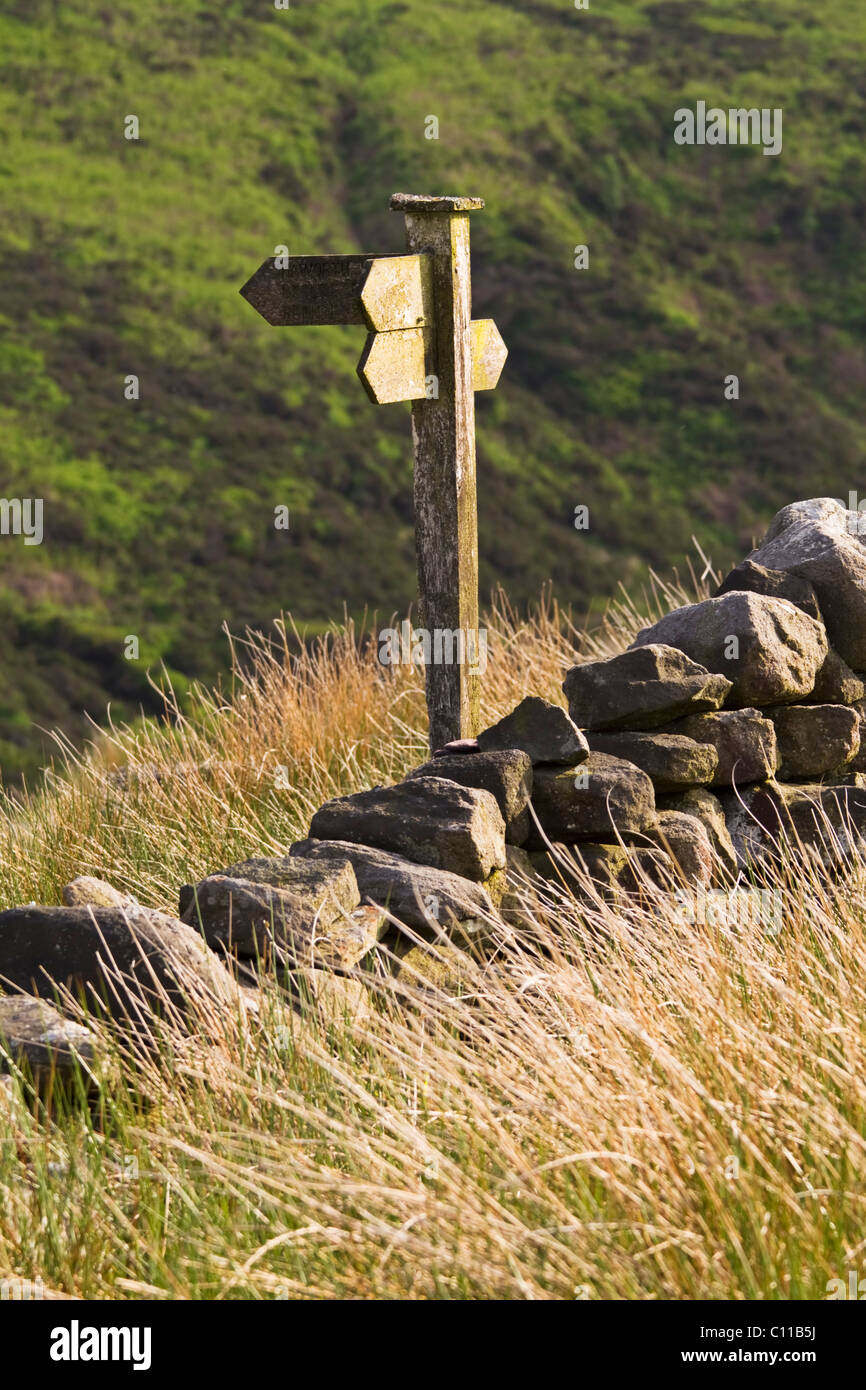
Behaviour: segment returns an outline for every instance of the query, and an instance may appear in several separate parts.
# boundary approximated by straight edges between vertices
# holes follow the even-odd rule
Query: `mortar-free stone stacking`
[[[590,748],[629,761],[651,779],[659,813],[673,808],[701,820],[715,850],[717,873],[747,870],[766,859],[781,857],[792,840],[814,851],[827,865],[856,852],[866,796],[858,785],[866,760],[861,748],[866,701],[860,691],[866,668],[866,561],[862,518],[832,499],[815,499],[782,509],[757,549],[723,579],[714,597],[676,609],[640,631],[627,653],[577,665],[566,674],[564,685],[571,717],[586,729]],[[716,754],[712,766],[695,755],[695,744]]]
[[[330,799],[312,815],[306,836],[279,854],[221,866],[180,890],[179,918],[152,911],[86,873],[64,888],[64,907],[17,907],[0,914],[0,970],[8,1000],[0,996],[0,1064],[24,1057],[40,1075],[91,1059],[87,1032],[63,1025],[58,989],[77,993],[90,1007],[121,1022],[161,998],[183,1019],[200,990],[226,1008],[250,1004],[232,974],[274,967],[295,1008],[312,999],[319,1018],[363,1017],[368,982],[389,957],[397,960],[401,979],[417,976],[430,949],[457,966],[427,977],[460,982],[466,946],[482,952],[500,927],[525,925],[524,896],[571,886],[576,896],[660,893],[734,884],[738,875],[802,847],[830,873],[859,852],[866,828],[866,555],[859,517],[831,499],[811,499],[779,511],[759,546],[725,577],[714,596],[662,615],[638,632],[628,651],[573,664],[563,675],[564,705],[531,694],[477,736],[453,741],[392,786],[365,788]]]

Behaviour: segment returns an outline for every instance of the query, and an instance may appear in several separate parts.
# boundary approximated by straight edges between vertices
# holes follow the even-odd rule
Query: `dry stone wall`
[[[0,1000],[6,1058],[26,1057],[44,1069],[46,1039],[56,1035],[58,1058],[93,1057],[88,1039],[52,1012],[55,986],[68,987],[120,1019],[158,987],[179,1011],[197,987],[226,1002],[238,996],[232,962],[247,970],[276,966],[297,996],[299,979],[318,1010],[359,1004],[358,981],[381,941],[414,970],[431,941],[454,951],[482,943],[493,922],[520,923],[528,892],[546,880],[567,881],[569,864],[598,895],[644,893],[649,886],[729,887],[798,846],[831,871],[860,850],[866,813],[866,550],[859,534],[861,517],[829,499],[813,499],[781,510],[760,546],[725,578],[714,597],[677,609],[640,631],[629,649],[606,660],[578,661],[563,675],[564,708],[532,695],[478,737],[449,744],[395,786],[375,787],[329,801],[312,815],[307,837],[278,858],[254,858],[219,870],[181,889],[177,920],[147,909],[95,879],[77,879],[65,889],[66,907],[20,907],[0,914],[0,972],[16,1005]],[[105,963],[105,942],[123,969],[123,990]]]

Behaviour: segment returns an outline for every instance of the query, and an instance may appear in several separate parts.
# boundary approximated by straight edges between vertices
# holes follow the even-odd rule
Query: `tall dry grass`
[[[258,1020],[202,1004],[197,1027],[166,1034],[156,1057],[116,1056],[129,1084],[111,1086],[99,1112],[60,1103],[50,1116],[27,1107],[13,1081],[0,1120],[0,1275],[42,1279],[49,1292],[101,1297],[822,1298],[828,1281],[864,1264],[866,938],[862,861],[831,885],[808,858],[794,856],[771,884],[785,905],[781,932],[685,923],[671,891],[591,906],[552,886],[521,928],[501,928],[481,959],[466,957],[459,991],[423,989],[374,962],[364,975],[372,1004],[368,1016],[287,1022],[277,991],[266,986]],[[398,777],[424,757],[422,683],[417,671],[384,669],[348,627],[317,648],[299,652],[281,625],[275,647],[254,640],[238,653],[232,685],[222,695],[199,694],[194,713],[102,736],[85,757],[71,755],[42,795],[5,802],[0,828],[3,903],[58,900],[60,884],[78,872],[96,872],[155,907],[174,908],[178,884],[245,854],[283,851],[326,797]],[[562,671],[578,647],[586,654],[618,650],[642,619],[626,600],[589,639],[548,598],[524,621],[500,599],[493,612],[484,714],[491,719],[528,692],[559,698]],[[656,585],[641,609],[666,608],[693,596],[691,587]]]

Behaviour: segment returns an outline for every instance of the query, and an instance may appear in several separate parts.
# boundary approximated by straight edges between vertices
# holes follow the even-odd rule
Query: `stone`
[[[438,941],[434,944],[415,945],[401,954],[393,966],[393,975],[411,990],[433,991],[454,998],[475,994],[480,978],[479,966],[470,953],[447,941]]]
[[[529,831],[530,817],[527,809],[532,790],[532,760],[522,749],[515,748],[437,757],[410,772],[407,779],[434,776],[442,777],[466,787],[479,788],[489,792],[494,796],[505,823],[505,842],[520,845],[526,841]]]
[[[636,647],[606,660],[588,662],[572,667],[566,674],[563,684],[572,720],[587,731],[652,730],[688,713],[717,709],[722,705],[731,688],[731,682],[721,675],[715,675],[672,646],[655,643]]]
[[[727,575],[718,588],[714,597],[719,597],[729,592],[740,591],[754,592],[765,596],[788,600],[819,623],[823,618],[815,590],[808,580],[783,570],[771,570],[746,558]]]
[[[495,909],[498,909],[507,888],[507,874],[506,869],[496,869],[481,886],[485,889]],[[510,846],[506,845],[506,866],[508,861],[507,854]]]
[[[783,781],[804,782],[841,768],[855,757],[860,747],[860,718],[855,709],[842,705],[794,705],[777,708],[772,714],[780,759],[778,778]]]
[[[314,1021],[326,1027],[351,1027],[364,1023],[370,1017],[370,992],[363,979],[335,974],[331,971],[319,969],[305,969],[291,973],[291,1010],[307,1022]]]
[[[638,634],[633,647],[663,642],[676,647],[711,669],[723,666],[734,684],[724,702],[731,709],[800,701],[812,691],[817,675],[828,655],[828,642],[823,626],[786,600],[737,591],[674,610]],[[725,655],[733,650],[732,639],[738,644],[729,660]]]
[[[657,824],[645,833],[651,844],[666,853],[679,873],[673,877],[682,876],[692,886],[708,887],[712,882],[715,864],[712,846],[706,828],[697,817],[673,810],[659,811]]]
[[[320,862],[345,858],[352,864],[362,899],[383,908],[398,921],[424,935],[435,935],[441,930],[447,932],[453,924],[492,915],[493,904],[484,886],[446,871],[415,863],[393,853],[350,843],[309,839],[292,844],[290,856]]]
[[[359,889],[349,855],[336,856],[343,864],[314,865],[291,855],[278,857],[252,857],[219,870],[222,876],[275,887],[290,893],[299,899],[298,913],[311,924],[316,920],[322,925],[326,925],[353,911],[361,901]],[[188,886],[181,890],[181,916],[192,900],[192,888]]]
[[[620,894],[639,895],[660,890],[668,892],[681,878],[670,856],[659,845],[614,844],[582,842],[570,845],[555,841],[550,852],[534,852],[530,857],[540,878],[571,894],[581,906],[592,909],[600,900],[609,903],[615,902]]]
[[[782,858],[791,848],[799,845],[816,852],[826,868],[834,869],[862,853],[861,838],[866,828],[866,791],[857,784],[786,784],[770,781],[745,788],[741,794],[724,793],[721,798],[729,831],[742,869]]]
[[[540,850],[524,851],[529,859],[533,872],[538,880],[549,880],[553,872],[553,857],[547,849]],[[568,852],[568,847],[553,841],[552,850]]]
[[[543,881],[567,888],[580,898],[580,875],[587,875],[603,894],[610,893],[617,887],[620,875],[628,860],[628,851],[623,845],[586,842],[571,845],[554,840],[549,851],[534,851],[529,857],[535,874]]]
[[[537,907],[537,897],[536,890],[539,885],[540,877],[535,868],[528,852],[518,846],[506,844],[506,888],[499,905],[499,911],[503,921],[512,926],[521,926],[532,920],[529,916]]]
[[[480,750],[521,749],[527,753],[533,763],[559,764],[572,766],[583,762],[589,754],[588,746],[580,730],[561,707],[539,697],[528,696],[519,703],[512,712],[477,736]]]
[[[667,731],[714,746],[718,760],[715,774],[710,785],[716,787],[741,786],[772,777],[779,765],[775,728],[772,721],[758,710],[746,708],[741,710],[722,711],[690,716],[669,726]]]
[[[238,990],[229,972],[191,927],[163,913],[143,908],[58,907],[24,906],[0,912],[0,976],[6,986],[53,1000],[56,984],[83,998],[90,1009],[135,1021],[135,1006],[143,1001],[162,1011],[161,990],[182,1015],[187,1012],[189,1001],[203,994],[236,1008]]]
[[[348,861],[343,859],[317,865],[320,882],[334,881],[334,892],[325,891],[318,911],[311,908],[309,898],[289,889],[218,874],[205,878],[194,887],[193,897],[184,914],[185,920],[199,923],[205,939],[212,948],[232,951],[240,957],[291,966],[297,963],[320,968],[351,969],[377,944],[379,919],[359,910],[359,893],[355,885],[355,906],[348,911],[339,903],[349,873],[354,883],[354,874]]]
[[[598,887],[611,893],[619,887],[622,874],[628,863],[629,850],[620,845],[584,843],[575,845],[570,849],[575,860],[585,871]]]
[[[705,785],[714,781],[719,757],[711,744],[698,742],[682,735],[655,731],[639,732],[590,733],[588,740],[592,751],[605,753],[632,763],[646,773],[652,780],[656,793],[670,793],[690,786]]]
[[[677,891],[682,879],[670,855],[658,846],[650,847],[630,846],[618,878],[618,890],[632,896],[643,897],[649,896],[656,897],[660,891],[666,895]]]
[[[526,851],[537,881],[561,884],[565,872],[574,858],[574,847],[558,841],[552,841],[549,848],[537,849]]]
[[[505,867],[505,824],[495,799],[489,792],[463,786],[439,777],[419,777],[388,788],[380,787],[329,801],[315,813],[310,824],[309,837],[326,840],[344,840],[390,851],[413,861],[449,871],[476,881],[484,881],[494,869]]]
[[[852,707],[859,717],[860,747],[858,752],[846,767],[846,772],[859,774],[866,773],[866,698],[855,701]]]
[[[63,903],[67,906],[92,906],[125,908],[138,906],[137,900],[132,896],[121,892],[103,880],[89,876],[79,876],[64,886],[62,890]]]
[[[96,1038],[90,1029],[66,1018],[47,1000],[24,994],[0,996],[0,1071],[21,1066],[40,1090],[54,1077],[69,1083],[80,1076],[86,1090],[92,1089],[96,1080],[95,1072],[102,1067]]]
[[[816,678],[815,685],[810,695],[805,699],[804,703],[836,705],[852,705],[866,696],[866,685],[860,676],[848,666],[834,649],[830,648],[827,657]]]
[[[748,558],[758,564],[793,574],[810,582],[815,590],[823,615],[829,641],[844,661],[855,671],[866,670],[866,548],[860,533],[864,518],[828,497],[791,504],[777,513],[764,538]]]
[[[854,763],[849,763],[841,769],[834,769],[823,781],[825,786],[831,785],[835,787],[843,786],[856,788],[860,790],[866,790],[866,773],[851,770]]]
[[[647,775],[631,763],[600,753],[592,753],[580,768],[565,769],[554,766],[537,765],[534,770],[533,806],[548,839],[571,843],[578,840],[615,841],[617,836],[643,831],[655,818],[655,806],[652,782]],[[529,841],[531,848],[544,848],[545,841],[534,826]]]
[[[530,855],[524,848],[512,845],[506,845],[506,873],[509,881],[519,881],[524,878],[533,883],[537,877],[533,868]]]
[[[781,820],[776,812],[783,805],[779,786],[772,780],[747,786],[741,790],[720,793],[720,800],[725,814],[726,824],[737,859],[738,870],[747,874],[755,867],[761,867],[774,857],[773,827],[778,834]],[[756,816],[753,807],[762,814]]]
[[[659,813],[666,810],[678,811],[695,817],[700,820],[706,830],[717,861],[715,868],[715,878],[724,882],[724,875],[735,875],[737,871],[737,858],[726,823],[723,807],[720,799],[704,788],[693,788],[677,795],[656,800]]]
[[[389,929],[391,925],[385,912],[380,908],[373,904],[362,902],[348,914],[354,932],[360,934],[363,940],[375,942],[381,940]]]
[[[791,527],[807,522],[831,525],[834,529],[856,535],[860,519],[856,512],[850,512],[836,499],[827,497],[802,500],[788,504],[776,513],[757,550],[775,540]],[[749,558],[753,558],[756,552],[754,550]]]
[[[456,754],[460,755],[479,751],[477,738],[463,738],[450,741],[433,752],[433,758],[448,757]]]

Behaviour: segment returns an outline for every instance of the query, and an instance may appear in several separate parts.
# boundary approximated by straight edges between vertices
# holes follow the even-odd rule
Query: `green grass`
[[[511,351],[498,391],[477,400],[482,593],[502,581],[516,603],[528,602],[548,578],[565,600],[586,605],[640,574],[640,563],[669,564],[699,533],[719,565],[740,553],[777,507],[796,497],[861,489],[864,292],[864,15],[844,1],[766,3],[613,1],[580,13],[565,3],[299,3],[277,12],[260,0],[204,6],[191,0],[147,0],[111,8],[19,0],[0,16],[0,454],[2,495],[44,497],[47,535],[41,548],[0,537],[0,766],[7,781],[45,761],[45,726],[82,736],[83,716],[153,710],[146,669],[213,679],[224,666],[222,627],[266,626],[281,606],[321,629],[336,613],[403,610],[415,594],[408,408],[370,406],[354,374],[364,335],[353,329],[270,330],[236,291],[279,242],[295,254],[403,248],[401,220],[386,210],[395,189],[481,193],[488,208],[473,218],[474,314],[494,316]],[[675,147],[673,110],[694,100],[784,107],[784,152]],[[721,385],[730,371],[741,376],[741,401],[725,403]],[[142,662],[123,660],[124,636],[140,637]],[[574,245],[591,246],[590,271],[573,270]],[[275,505],[291,506],[291,531],[273,530]],[[575,504],[590,505],[591,530],[574,532]],[[141,378],[140,401],[123,400],[129,372]],[[139,116],[141,140],[123,139],[124,118]],[[424,118],[439,116],[440,140],[424,139]]]

